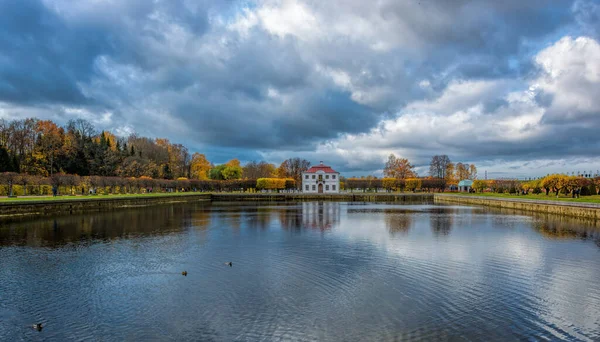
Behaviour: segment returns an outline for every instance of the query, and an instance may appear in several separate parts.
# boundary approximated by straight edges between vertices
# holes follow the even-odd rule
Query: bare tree
[[[302,172],[308,170],[310,166],[310,162],[304,159],[298,158],[290,158],[282,163],[277,171],[279,177],[284,178],[291,178],[295,180],[298,187],[301,183],[301,176]]]
[[[438,178],[446,178],[446,171],[451,161],[447,155],[437,155],[432,157],[432,160],[430,164],[429,173],[431,177]]]

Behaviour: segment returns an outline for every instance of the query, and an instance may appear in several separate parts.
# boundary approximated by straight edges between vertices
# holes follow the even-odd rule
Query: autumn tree
[[[458,183],[457,177],[455,171],[455,167],[454,163],[451,162],[446,165],[446,172],[445,176],[446,184],[449,185],[457,185]]]
[[[206,158],[204,154],[194,153],[191,158],[190,177],[193,179],[205,180],[209,178],[208,176],[211,166],[210,162]]]
[[[275,165],[262,161],[260,162],[252,161],[243,166],[243,178],[249,179],[268,178],[272,178],[277,175],[277,170]]]
[[[417,176],[415,172],[413,171],[414,167],[407,159],[403,158],[397,158],[394,154],[390,154],[389,158],[385,165],[384,169],[384,173],[385,177],[400,179],[413,178]]]
[[[279,178],[290,178],[295,180],[297,186],[301,185],[301,177],[302,173],[310,168],[310,162],[304,159],[298,158],[291,158],[281,163],[277,171]]]
[[[474,180],[472,185],[473,189],[474,189],[479,192],[483,192],[488,186],[488,183],[484,180]]]
[[[470,164],[469,167],[469,175],[468,179],[473,180],[475,180],[477,177],[477,169],[475,165],[474,164]]]

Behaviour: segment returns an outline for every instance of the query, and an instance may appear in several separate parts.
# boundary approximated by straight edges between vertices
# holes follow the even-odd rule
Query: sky
[[[278,164],[289,157],[301,157],[316,165],[321,160],[346,175],[381,175],[385,161],[390,154],[409,159],[423,176],[433,155],[447,154],[453,162],[475,163],[481,177],[535,177],[557,172],[600,171],[600,0],[517,0],[327,0],[0,0],[0,117],[8,120],[33,117],[64,123],[80,117],[124,137],[132,133],[153,137],[164,137],[206,155],[212,162],[264,160]]]

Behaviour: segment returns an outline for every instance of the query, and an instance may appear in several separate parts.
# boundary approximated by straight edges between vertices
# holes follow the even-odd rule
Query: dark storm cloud
[[[348,135],[367,133],[387,119],[421,101],[438,101],[456,81],[520,79],[524,83],[541,73],[532,56],[559,38],[564,30],[598,37],[598,5],[592,1],[460,1],[382,1],[375,3],[355,0],[342,2],[302,1],[277,2],[262,0],[250,5],[242,1],[207,0],[203,1],[167,0],[78,1],[0,0],[0,104],[21,108],[71,107],[85,110],[93,115],[112,114],[108,129],[126,126],[146,135],[168,137],[211,152],[217,158],[228,159],[227,154],[255,159],[258,151],[300,151],[316,158],[326,156],[351,170],[373,169],[382,157],[362,156],[363,163],[348,162],[348,157],[314,151],[320,144]],[[478,158],[516,158],[587,153],[585,147],[598,144],[592,133],[599,125],[589,108],[567,108],[574,101],[557,101],[557,93],[541,88],[534,97],[538,106],[547,110],[543,121],[547,125],[545,135],[518,142],[500,139],[474,145],[456,137],[444,146],[457,155]],[[479,100],[484,115],[501,119],[512,116],[506,87]],[[418,157],[441,151],[428,147],[433,141],[388,139],[374,142],[372,148],[412,149]],[[564,80],[565,87],[595,91],[595,84],[577,82],[577,76]],[[564,124],[565,107],[571,118],[587,121],[589,128]],[[457,100],[456,108],[433,112],[440,117],[468,109]],[[560,137],[557,144],[545,141],[547,136]],[[486,121],[485,131],[490,131],[493,121]],[[292,10],[276,10],[289,5]]]

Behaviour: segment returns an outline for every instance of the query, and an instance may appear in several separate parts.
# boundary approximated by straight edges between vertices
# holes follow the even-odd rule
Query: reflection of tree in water
[[[458,211],[454,208],[442,207],[436,207],[426,210],[429,214],[430,222],[430,226],[432,231],[435,236],[445,236],[449,235],[452,229],[454,222],[455,215]]]
[[[408,234],[413,222],[412,218],[413,212],[400,212],[393,210],[384,210],[384,215],[386,227],[390,235],[394,236],[399,234],[404,235]]]
[[[535,218],[532,224],[532,228],[546,238],[553,239],[573,239],[594,240],[596,244],[600,244],[600,222],[597,220],[584,219],[557,215],[535,213],[537,214],[531,215]]]
[[[197,223],[196,219],[198,212],[204,210],[204,204],[197,204],[181,205],[173,204],[104,212],[57,216],[53,218],[44,218],[3,223],[0,227],[0,245],[52,246],[57,247],[70,243],[94,239],[107,240],[128,236],[161,235],[183,230]],[[201,224],[207,224],[208,220],[203,219]]]
[[[435,236],[445,236],[449,235],[452,229],[453,223],[453,215],[431,214],[430,219],[430,223],[432,231]]]
[[[268,207],[260,208],[262,207],[257,207],[251,215],[249,219],[248,226],[252,228],[264,230],[270,226],[271,220],[272,209]]]
[[[329,230],[339,222],[340,218],[340,203],[336,202],[302,202],[302,222],[303,226],[313,229],[325,230]]]
[[[278,213],[279,217],[280,226],[284,229],[288,229],[297,230],[301,229],[302,225],[302,217],[301,213],[302,213],[299,209],[295,208],[283,208],[285,209],[280,209]]]
[[[546,238],[555,239],[584,239],[600,240],[600,231],[597,229],[590,229],[590,227],[574,226],[568,223],[553,221],[536,221],[533,226],[534,229]]]

